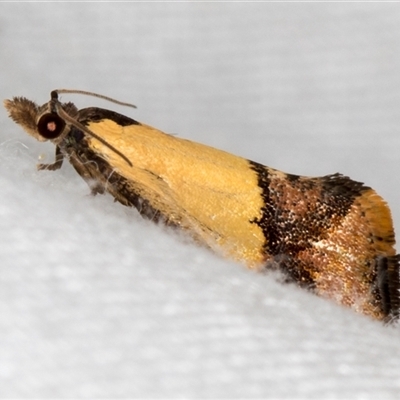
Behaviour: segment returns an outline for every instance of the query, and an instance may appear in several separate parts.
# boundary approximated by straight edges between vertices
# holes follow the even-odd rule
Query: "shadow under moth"
[[[245,263],[249,268],[260,270],[276,269],[283,272],[287,279],[318,294],[376,319],[388,322],[398,319],[400,302],[399,291],[399,259],[394,248],[395,238],[391,215],[388,205],[373,189],[340,174],[317,177],[307,177],[289,174],[202,144],[168,135],[152,127],[110,110],[92,107],[79,110],[73,103],[61,103],[58,98],[59,93],[77,93],[95,96],[124,105],[128,105],[103,96],[81,91],[57,90],[51,92],[51,101],[40,106],[21,96],[3,102],[11,118],[29,134],[40,141],[50,140],[56,147],[54,164],[38,164],[39,169],[55,170],[60,168],[65,157],[88,184],[93,194],[109,192],[122,205],[135,207],[142,216],[184,230],[198,242],[226,257]]]

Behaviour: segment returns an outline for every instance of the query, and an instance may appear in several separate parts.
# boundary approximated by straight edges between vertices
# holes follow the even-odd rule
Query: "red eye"
[[[40,135],[47,139],[54,139],[61,135],[64,129],[65,125],[65,121],[56,114],[52,113],[49,113],[42,116],[38,122],[37,129]]]

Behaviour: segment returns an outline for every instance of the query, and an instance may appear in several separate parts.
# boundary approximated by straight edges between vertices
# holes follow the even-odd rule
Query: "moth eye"
[[[40,135],[47,139],[54,139],[61,135],[63,131],[65,126],[65,121],[61,117],[54,113],[49,113],[43,115],[40,119],[37,124],[37,129]]]

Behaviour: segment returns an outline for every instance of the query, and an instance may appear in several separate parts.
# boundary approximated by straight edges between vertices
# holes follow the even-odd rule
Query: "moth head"
[[[27,133],[39,141],[51,140],[54,144],[59,145],[70,131],[72,126],[79,130],[85,135],[99,141],[124,159],[128,165],[132,166],[131,161],[120,151],[111,145],[103,138],[91,131],[79,121],[79,111],[73,103],[59,103],[58,96],[59,93],[76,93],[83,94],[105,99],[118,104],[136,108],[133,104],[118,101],[108,97],[84,91],[60,89],[51,92],[51,100],[47,103],[40,107],[35,103],[23,97],[15,97],[11,100],[5,100],[4,105],[8,112],[10,117],[18,124],[22,126]]]
[[[15,97],[11,100],[5,100],[4,105],[8,112],[11,119],[18,124],[22,126],[25,131],[39,141],[53,140],[56,139],[62,135],[67,125],[64,119],[55,112],[50,110],[49,103],[47,103],[40,107],[34,102],[23,97]],[[71,116],[74,116],[78,113],[76,108],[71,102],[61,105],[65,112]]]

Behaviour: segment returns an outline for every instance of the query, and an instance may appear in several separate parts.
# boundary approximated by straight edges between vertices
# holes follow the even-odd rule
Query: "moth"
[[[60,168],[65,157],[88,185],[93,194],[109,193],[122,205],[135,207],[142,216],[183,230],[200,243],[224,256],[244,263],[250,268],[265,271],[273,269],[282,271],[287,279],[316,293],[378,320],[391,321],[398,318],[400,302],[399,259],[394,248],[395,238],[390,209],[386,203],[373,189],[340,174],[317,177],[306,177],[286,173],[211,147],[173,136],[113,111],[95,107],[79,109],[71,102],[61,104],[58,94],[73,93],[90,95],[127,105],[104,96],[86,92],[63,90],[52,90],[50,101],[41,106],[21,96],[3,102],[11,118],[29,134],[40,141],[50,140],[56,147],[54,164],[38,164],[39,170],[55,170]]]

